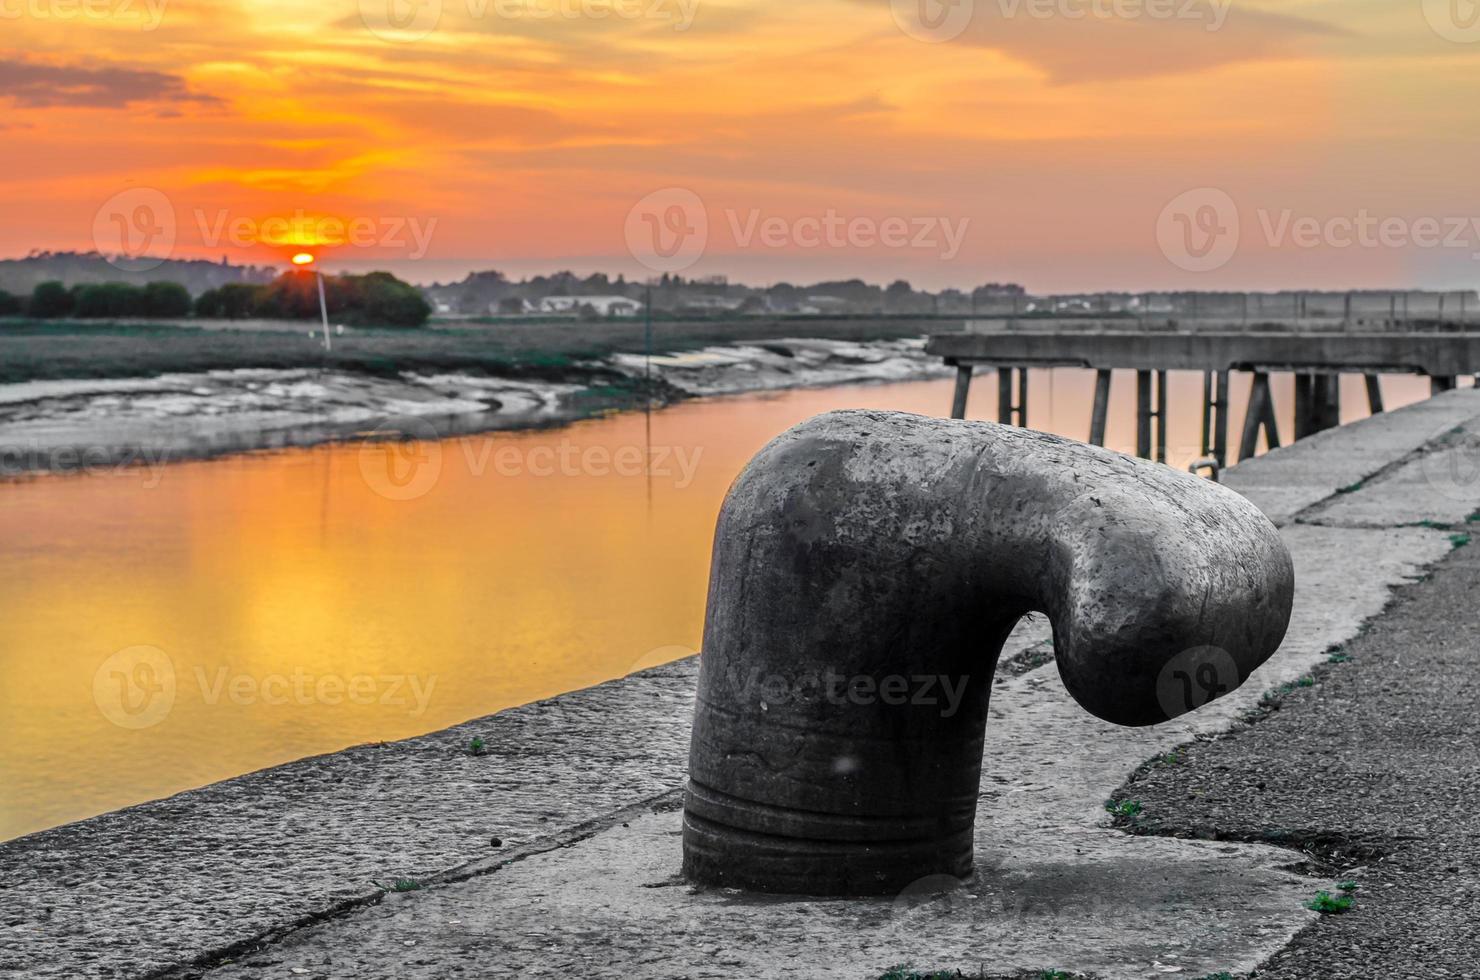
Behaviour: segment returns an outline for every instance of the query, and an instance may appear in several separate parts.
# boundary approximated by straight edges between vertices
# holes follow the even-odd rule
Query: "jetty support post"
[[[1166,425],[1167,411],[1166,370],[1137,370],[1137,422],[1136,455],[1141,458],[1154,459],[1159,462],[1166,462]],[[1153,458],[1153,421],[1155,424]]]
[[[1239,453],[1239,461],[1252,457],[1256,453],[1260,429],[1264,430],[1269,450],[1279,448],[1280,444],[1276,417],[1267,372],[1255,371],[1252,379],[1248,406],[1246,410]]]
[[[1001,424],[1028,427],[1028,392],[1029,384],[1028,369],[999,366],[997,370],[998,382],[998,420]],[[1014,394],[1014,375],[1016,375],[1016,394]]]
[[[1295,436],[1297,440],[1340,425],[1340,375],[1335,373],[1296,372],[1295,377]]]
[[[1156,375],[1156,461],[1163,463],[1167,462],[1167,445],[1166,430],[1168,414],[1167,370],[1157,370]]]
[[[1366,373],[1364,379],[1370,414],[1381,414],[1384,410],[1383,399],[1379,376],[1371,373]]]
[[[1136,371],[1136,455],[1140,458],[1151,458],[1151,426],[1152,410],[1151,371],[1142,369]]]
[[[1089,439],[1090,444],[1104,447],[1107,415],[1112,374],[1111,369],[1099,369],[1096,373],[1096,380]]]
[[[1313,385],[1313,396],[1316,418],[1317,432],[1340,426],[1340,373],[1324,373],[1316,376]]]
[[[1228,404],[1229,370],[1203,371],[1203,397],[1201,435],[1201,457],[1215,459],[1219,470],[1227,466]]]
[[[1216,384],[1214,406],[1215,411],[1212,455],[1217,461],[1220,469],[1227,467],[1229,395],[1230,381],[1230,373],[1227,369],[1216,372]]]
[[[1211,454],[1213,415],[1215,411],[1213,388],[1213,372],[1203,371],[1200,454],[1203,458]]]
[[[1313,376],[1307,372],[1295,372],[1294,377],[1294,438],[1298,440],[1306,437],[1314,431],[1313,418],[1314,414],[1313,397]]]
[[[973,375],[973,365],[969,363],[958,363],[956,380],[952,404],[951,419],[964,419],[965,417],[970,387]]]

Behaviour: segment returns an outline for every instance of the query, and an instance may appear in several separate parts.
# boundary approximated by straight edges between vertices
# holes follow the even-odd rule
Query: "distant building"
[[[541,299],[536,309],[542,313],[573,313],[588,308],[601,316],[635,316],[642,308],[642,302],[623,296],[549,296]]]
[[[827,295],[809,295],[799,310],[811,314],[840,314],[850,312],[850,301],[844,298]]]
[[[685,297],[680,304],[682,308],[700,311],[732,311],[738,309],[745,301],[743,297],[729,297],[718,295],[699,295]]]

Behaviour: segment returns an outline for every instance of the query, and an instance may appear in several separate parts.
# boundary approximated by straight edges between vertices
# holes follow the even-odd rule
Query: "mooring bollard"
[[[696,882],[776,892],[823,895],[885,894],[931,873],[965,877],[972,870],[972,840],[991,681],[1003,643],[1021,616],[1038,611],[1051,620],[1059,675],[1076,702],[1101,719],[1124,725],[1151,725],[1177,716],[1239,686],[1282,641],[1291,610],[1294,569],[1276,529],[1254,506],[1232,491],[1168,467],[1051,435],[1008,426],[871,411],[844,411],[818,416],[784,433],[760,452],[734,483],[720,512],[714,545],[684,819],[684,872]]]

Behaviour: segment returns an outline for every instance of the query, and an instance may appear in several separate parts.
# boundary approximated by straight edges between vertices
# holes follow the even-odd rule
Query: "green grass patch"
[[[889,969],[879,977],[879,980],[955,980],[964,976],[957,970],[943,970],[927,972],[919,972],[903,964]]]
[[[487,747],[485,740],[481,737],[475,736],[470,739],[467,749],[468,754],[476,756],[486,755]]]
[[[1471,540],[1471,536],[1465,533],[1450,534],[1448,539],[1453,549],[1456,549],[1467,546]]]
[[[1269,692],[1261,699],[1261,703],[1276,704],[1283,697],[1289,696],[1302,688],[1309,688],[1316,684],[1315,678],[1309,675],[1305,675],[1292,682],[1286,682]]]
[[[1347,881],[1343,881],[1338,884],[1338,889],[1343,892],[1349,894],[1355,892],[1359,887],[1358,882],[1348,880]]]
[[[1305,907],[1321,914],[1342,914],[1351,910],[1354,905],[1354,898],[1350,895],[1344,895],[1334,896],[1325,891],[1320,891],[1313,900],[1305,903]]]
[[[419,880],[407,878],[397,878],[389,884],[377,882],[371,882],[377,887],[386,892],[403,893],[421,890],[424,886]]]
[[[1114,816],[1126,819],[1132,819],[1140,815],[1144,808],[1140,802],[1131,800],[1116,801],[1112,800],[1106,800],[1105,809]]]

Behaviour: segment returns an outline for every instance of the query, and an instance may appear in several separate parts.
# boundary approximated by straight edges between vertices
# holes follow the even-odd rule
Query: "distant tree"
[[[64,317],[73,311],[73,296],[60,281],[49,281],[38,284],[34,289],[30,298],[27,311],[29,316],[45,319]]]
[[[143,299],[144,315],[153,317],[172,318],[188,317],[192,308],[190,293],[181,285],[173,282],[150,282],[143,288]]]
[[[10,293],[0,290],[0,316],[15,316],[23,313],[24,305],[21,298]]]
[[[73,291],[73,315],[82,318],[113,318],[146,316],[144,290],[126,283],[110,282],[98,284],[89,284],[76,287]]]
[[[352,281],[357,288],[358,320],[363,323],[410,327],[423,326],[433,310],[418,289],[386,272],[375,272],[361,277],[339,277]]]
[[[265,286],[242,283],[229,283],[215,289],[205,291],[196,299],[194,312],[196,316],[206,318],[243,319],[258,315],[257,310],[261,304],[260,299],[266,290]]]

